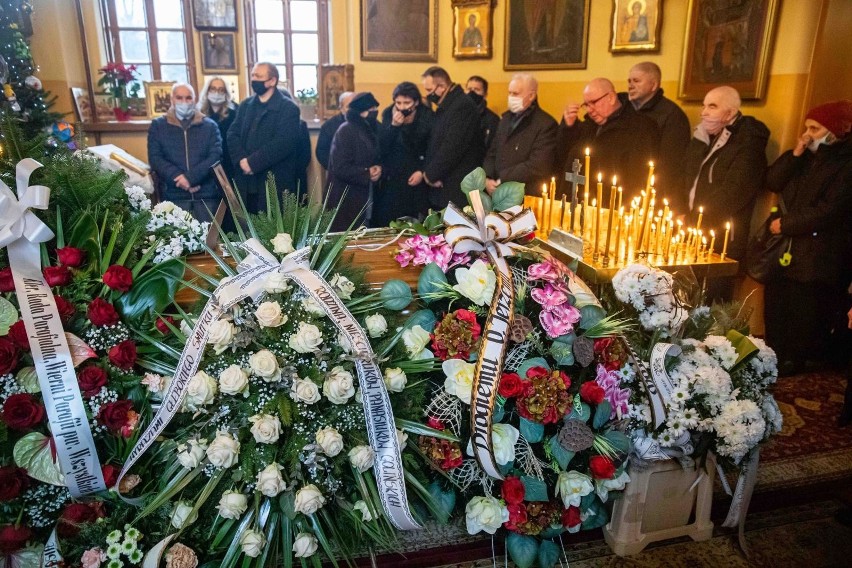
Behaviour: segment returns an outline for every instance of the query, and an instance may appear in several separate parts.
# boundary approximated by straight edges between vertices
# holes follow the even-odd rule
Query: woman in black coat
[[[791,261],[776,278],[767,283],[765,291],[765,319],[767,343],[779,354],[779,372],[784,376],[802,371],[806,361],[819,361],[825,358],[833,312],[840,306],[845,288],[849,282],[849,222],[852,212],[852,101],[838,101],[816,107],[807,113],[804,132],[795,148],[782,154],[768,170],[766,181],[770,190],[782,196],[786,213],[771,223],[770,232],[791,237]]]
[[[228,150],[227,139],[227,132],[237,113],[238,105],[232,101],[230,93],[224,80],[219,77],[214,77],[208,80],[201,92],[199,99],[199,108],[203,115],[216,122],[219,128],[222,140],[222,155],[221,164],[229,180],[233,180],[234,170]]]
[[[391,221],[401,217],[423,218],[428,210],[428,186],[412,174],[423,170],[434,116],[430,108],[423,105],[418,87],[412,82],[402,82],[393,91],[393,104],[383,111],[382,122],[379,128],[379,142],[382,161],[382,185],[376,192],[371,223],[375,227],[386,227]]]
[[[338,211],[331,229],[337,231],[347,230],[354,221],[354,227],[369,222],[372,207],[373,187],[381,177],[382,169],[380,165],[377,131],[378,102],[370,92],[356,94],[351,102],[346,114],[346,122],[340,126],[333,138],[329,161],[329,205],[338,205]]]

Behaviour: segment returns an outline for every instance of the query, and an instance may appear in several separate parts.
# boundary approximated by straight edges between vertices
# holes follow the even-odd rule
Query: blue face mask
[[[175,103],[175,111],[176,115],[179,120],[184,120],[188,119],[192,117],[195,111],[195,105],[192,103]]]

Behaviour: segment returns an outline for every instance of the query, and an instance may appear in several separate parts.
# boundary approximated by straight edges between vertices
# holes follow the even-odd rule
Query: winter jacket
[[[555,173],[554,166],[558,125],[555,120],[538,106],[537,101],[533,101],[532,105],[518,116],[509,111],[503,114],[497,130],[496,136],[488,150],[484,164],[487,177],[504,182],[513,181],[524,183],[527,195],[541,195],[539,189],[542,183],[547,183]]]
[[[782,277],[800,282],[820,281],[837,284],[843,262],[849,262],[850,229],[849,222],[852,217],[852,138],[827,146],[822,144],[814,154],[807,149],[801,157],[795,157],[791,150],[781,155],[768,169],[766,179],[768,189],[783,196],[786,213],[781,219],[781,233],[791,237],[791,264],[782,271]]]
[[[764,186],[767,160],[765,152],[769,134],[768,128],[761,122],[753,117],[740,115],[732,124],[727,126],[715,137],[708,137],[702,126],[697,127],[689,145],[685,170],[688,181],[678,198],[678,205],[675,210],[690,214],[689,224],[694,223],[700,206],[704,208],[702,227],[706,230],[715,229],[718,236],[723,233],[726,222],[733,222],[727,254],[733,259],[744,260],[749,234],[750,223],[756,196]],[[695,186],[694,197],[690,205],[690,193]]]
[[[334,136],[337,130],[345,121],[345,116],[341,113],[326,120],[321,127],[319,133],[315,153],[318,161],[327,171],[329,166],[329,157],[331,149],[331,144]]]
[[[373,126],[353,109],[347,112],[347,120],[337,131],[332,142],[329,163],[329,181],[328,190],[330,194],[328,202],[332,205],[339,205],[339,210],[332,226],[333,230],[338,231],[347,229],[353,221],[357,221],[356,226],[365,220],[365,214],[362,210],[369,200],[371,185],[369,168],[380,164],[377,134]]]
[[[236,116],[238,106],[236,103],[230,102],[227,116],[223,118],[210,107],[206,116],[217,123],[222,141],[222,156],[221,163],[229,180],[233,179],[235,171],[230,156],[227,143],[227,133]]]
[[[151,123],[148,133],[148,157],[150,165],[157,174],[160,192],[163,200],[214,199],[221,197],[221,192],[210,167],[221,160],[222,144],[218,125],[197,110],[185,127],[177,118],[173,107],[165,115],[154,119]],[[173,180],[181,174],[185,175],[191,186],[200,186],[200,190],[193,194],[177,187]]]

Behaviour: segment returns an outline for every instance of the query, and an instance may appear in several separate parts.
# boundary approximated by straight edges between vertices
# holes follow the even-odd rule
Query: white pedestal
[[[674,460],[652,462],[640,471],[630,465],[628,470],[631,480],[621,498],[615,501],[610,521],[603,529],[605,539],[616,555],[623,556],[637,554],[650,543],[682,536],[689,536],[696,541],[711,539],[713,526],[710,519],[715,471],[715,461],[711,455],[707,458],[707,470],[699,483],[690,491],[693,484],[704,469],[685,470]]]

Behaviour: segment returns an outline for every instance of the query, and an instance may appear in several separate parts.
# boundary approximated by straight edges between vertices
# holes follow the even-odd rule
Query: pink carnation
[[[551,282],[555,282],[565,276],[571,275],[571,271],[561,262],[554,258],[550,257],[539,263],[533,264],[528,267],[528,280],[543,280]]]
[[[82,555],[81,560],[81,564],[83,568],[99,568],[102,562],[106,561],[107,557],[105,553],[99,548],[93,548],[85,551]]]
[[[605,366],[598,364],[595,382],[605,390],[605,397],[609,402],[611,406],[611,413],[610,418],[612,419],[618,416],[625,416],[628,412],[628,404],[631,393],[630,389],[622,389],[620,376],[615,372],[606,370]]]
[[[580,321],[580,313],[578,309],[566,303],[555,306],[549,310],[544,310],[539,314],[539,319],[548,336],[552,338],[558,337],[572,332],[576,323]]]
[[[533,288],[531,291],[532,298],[546,310],[550,311],[557,306],[564,304],[568,301],[568,296],[565,291],[561,290],[549,283],[546,283],[543,288]]]
[[[470,262],[470,258],[467,253],[455,254],[442,235],[434,235],[427,237],[416,235],[402,242],[395,258],[401,267],[406,267],[410,264],[417,266],[423,266],[430,263],[435,263],[445,272],[452,268],[461,264],[466,264]]]

